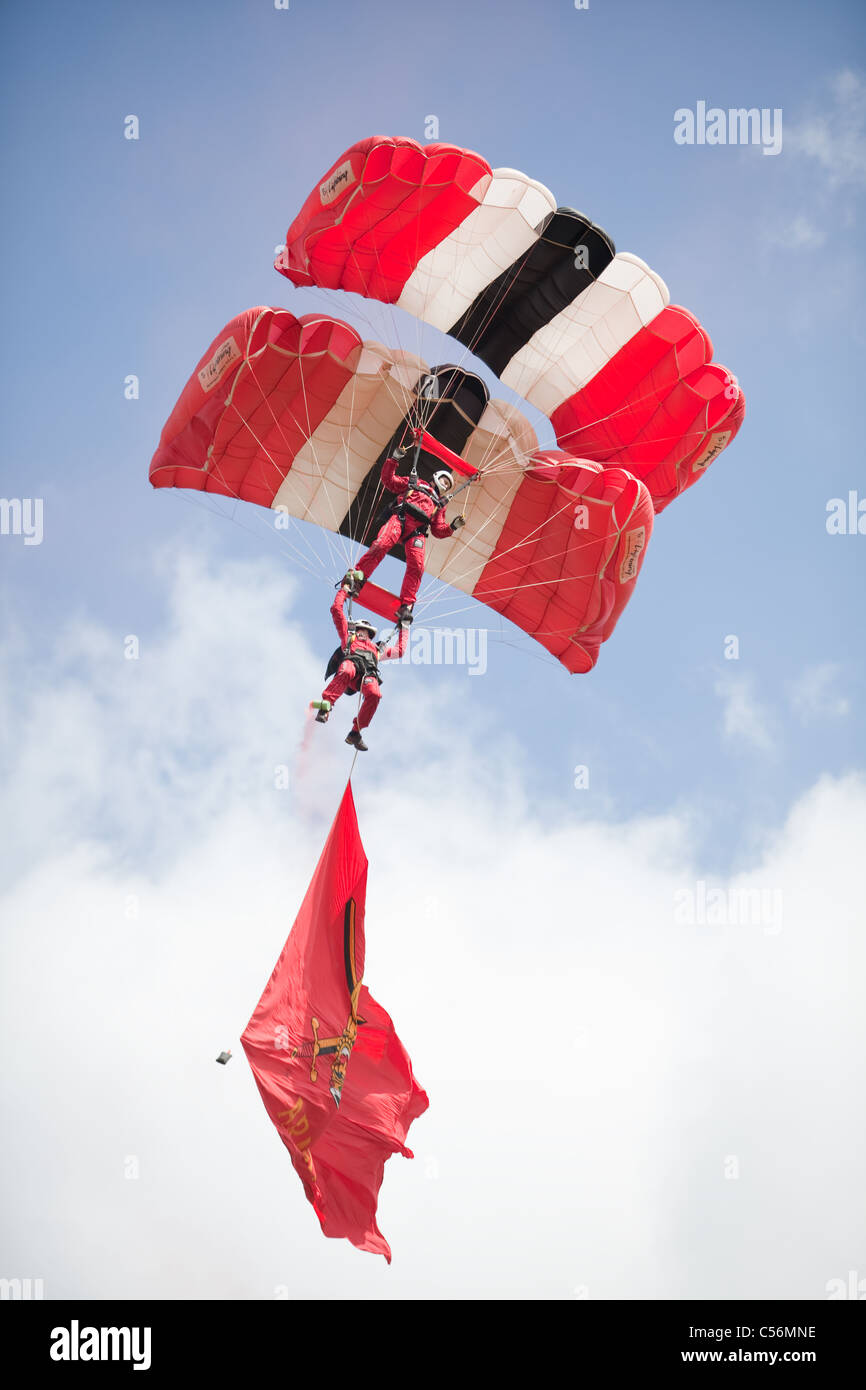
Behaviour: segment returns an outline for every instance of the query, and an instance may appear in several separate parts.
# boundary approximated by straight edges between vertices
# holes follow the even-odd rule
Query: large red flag
[[[391,1020],[362,984],[365,948],[364,919],[368,862],[361,842],[352,792],[349,783],[303,903],[262,997],[241,1039],[267,1110],[284,1143],[327,1237],[345,1237],[360,1249],[383,1254],[390,1263],[391,1250],[376,1224],[377,1202],[386,1160],[394,1151],[412,1157],[404,1142],[411,1124],[428,1106],[428,1098],[413,1077],[410,1059],[397,1036]]]

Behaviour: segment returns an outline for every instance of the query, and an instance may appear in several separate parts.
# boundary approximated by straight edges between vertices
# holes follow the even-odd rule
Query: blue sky
[[[306,704],[334,640],[327,612],[336,575],[293,574],[263,524],[242,508],[233,524],[172,492],[152,492],[146,470],[164,420],[203,349],[232,316],[257,302],[321,310],[327,297],[295,290],[272,269],[273,250],[316,178],[355,140],[378,131],[424,138],[424,118],[437,115],[440,138],[479,150],[492,164],[520,168],[589,215],[666,279],[673,300],[696,312],[747,394],[741,435],[701,482],[659,518],[635,596],[590,677],[571,677],[528,645],[494,641],[483,680],[449,668],[406,668],[387,682],[359,792],[360,821],[381,814],[381,780],[415,778],[448,805],[442,767],[495,789],[503,778],[534,834],[624,829],[681,818],[695,874],[738,874],[760,865],[803,799],[862,774],[864,535],[828,536],[827,501],[865,487],[861,416],[864,333],[863,196],[866,183],[866,23],[859,3],[591,3],[585,12],[564,1],[420,5],[292,0],[288,12],[261,3],[91,4],[49,4],[6,7],[0,20],[5,211],[0,236],[7,317],[3,356],[6,411],[0,494],[44,499],[44,543],[0,536],[1,610],[7,645],[4,746],[10,785],[26,787],[33,834],[10,806],[21,839],[11,878],[48,852],[38,833],[59,806],[69,813],[57,833],[72,854],[72,825],[101,860],[134,874],[159,862],[166,800],[202,795],[201,765],[225,759],[215,817],[233,800],[231,725],[215,721],[194,747],[172,742],[196,720],[165,708],[172,762],[147,809],[119,809],[111,787],[91,784],[96,766],[115,784],[158,758],[159,725],[125,720],[121,685],[100,685],[100,661],[131,632],[167,659],[178,632],[192,633],[212,595],[222,595],[230,627],[186,675],[198,709],[227,698],[228,667],[252,639],[244,624],[262,621],[271,643],[249,657],[263,684],[244,692],[241,741],[260,718],[271,748],[300,739]],[[783,110],[783,152],[674,144],[674,111],[697,104]],[[348,767],[330,741],[319,772],[294,785],[283,830],[308,811],[319,834]],[[19,760],[40,729],[59,766],[75,741],[82,761],[56,777]],[[294,892],[315,860],[314,835],[291,872]],[[574,791],[574,765],[590,766],[591,793]],[[139,116],[140,140],[123,139],[126,115]],[[411,1044],[412,1007],[404,1003],[397,1022]],[[124,378],[140,377],[140,399],[124,400]],[[739,661],[724,660],[726,636],[739,638]],[[349,300],[333,295],[331,312],[351,318]],[[168,666],[153,699],[175,689]],[[263,615],[261,595],[272,594],[279,611]],[[184,609],[184,582],[202,605]],[[263,984],[269,947],[255,961]],[[280,927],[268,922],[275,959]]]
[[[825,502],[858,486],[857,367],[863,275],[857,255],[863,164],[837,171],[792,145],[794,133],[822,119],[840,147],[862,88],[846,103],[833,99],[833,80],[854,66],[864,37],[856,6],[776,6],[600,5],[579,13],[565,4],[437,7],[435,24],[405,6],[294,5],[286,13],[262,5],[92,6],[87,25],[62,5],[5,17],[8,78],[1,102],[12,143],[6,170],[17,191],[2,231],[15,350],[7,353],[6,382],[13,408],[4,469],[9,495],[44,494],[49,540],[38,552],[9,553],[18,618],[48,631],[76,604],[129,628],[151,621],[160,603],[141,576],[142,558],[155,543],[189,544],[192,529],[235,554],[260,544],[198,514],[172,496],[153,497],[140,485],[162,422],[202,348],[231,315],[256,302],[322,307],[324,297],[302,297],[272,271],[269,252],[319,173],[355,138],[379,129],[423,136],[424,116],[438,114],[441,135],[530,173],[591,215],[666,278],[674,298],[698,314],[747,393],[748,425],[709,478],[659,520],[638,593],[589,682],[497,647],[490,678],[464,691],[513,728],[533,760],[539,796],[568,796],[575,762],[595,763],[600,783],[621,809],[668,805],[697,761],[719,800],[721,840],[736,836],[745,808],[768,791],[748,756],[707,735],[718,702],[713,683],[735,674],[720,653],[727,633],[741,638],[736,673],[764,703],[780,743],[772,783],[781,803],[820,770],[841,770],[853,757],[850,721],[804,731],[793,717],[784,693],[811,666],[833,665],[846,692],[862,691],[862,664],[854,640],[862,563],[859,538],[826,536]],[[786,143],[777,158],[753,148],[675,146],[673,110],[698,102],[783,108]],[[329,645],[324,583],[300,597],[313,640]],[[129,371],[141,377],[141,400],[125,402],[121,383]],[[141,118],[140,141],[122,139],[127,113]],[[804,246],[791,229],[799,216],[816,221]]]

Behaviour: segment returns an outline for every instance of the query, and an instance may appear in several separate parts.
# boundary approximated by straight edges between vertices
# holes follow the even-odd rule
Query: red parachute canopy
[[[348,290],[401,307],[459,339],[516,392],[551,417],[561,447],[586,459],[621,465],[648,486],[657,512],[693,483],[736,435],[744,415],[744,397],[733,375],[712,360],[711,339],[687,310],[670,305],[666,284],[637,256],[616,252],[609,235],[571,207],[559,207],[547,187],[511,168],[494,169],[477,153],[446,144],[420,145],[408,138],[375,136],[361,141],[342,154],[315,187],[292,224],[275,267],[295,284]]]
[[[429,366],[414,354],[362,339],[355,329],[326,313],[297,318],[283,309],[256,308],[232,321],[207,349],[164,430],[150,469],[153,486],[180,486],[235,496],[368,545],[382,514],[381,465],[394,445],[422,437],[418,471],[428,478],[442,460],[468,482],[459,486],[466,525],[455,540],[429,547],[426,572],[505,615],[576,673],[590,670],[633,590],[652,531],[653,516],[697,480],[737,433],[744,415],[744,397],[731,373],[714,361],[710,337],[691,313],[673,304],[662,279],[634,254],[617,252],[608,233],[573,208],[558,205],[547,187],[514,169],[493,169],[480,155],[456,146],[374,136],[346,150],[318,182],[291,226],[276,266],[294,285],[349,291],[398,306],[448,334],[551,420],[559,449],[543,449],[521,409],[491,396],[483,380],[463,365]],[[366,585],[379,613],[393,612],[392,596]]]
[[[166,424],[149,471],[154,487],[184,487],[250,501],[363,542],[369,538],[381,505],[380,465],[395,438],[405,437],[431,370],[418,358],[362,339],[350,325],[323,315],[294,316],[286,310],[258,306],[232,320],[205,351]],[[623,468],[580,459],[565,451],[541,450],[528,420],[506,402],[487,400],[483,383],[451,368],[442,370],[445,394],[434,404],[433,435],[428,433],[430,467],[444,457],[435,435],[452,432],[444,455],[450,462],[457,442],[464,473],[474,479],[464,493],[466,525],[451,542],[430,546],[427,572],[489,606],[532,635],[571,672],[588,672],[632,592],[652,530],[653,506],[647,487]]]

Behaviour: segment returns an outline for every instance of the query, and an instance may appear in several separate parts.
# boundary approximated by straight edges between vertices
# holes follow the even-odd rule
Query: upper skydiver
[[[448,522],[446,515],[446,504],[454,483],[453,475],[444,468],[436,472],[431,483],[417,475],[415,466],[409,476],[396,474],[397,466],[406,457],[407,449],[398,447],[387,458],[382,468],[381,481],[385,488],[397,497],[390,507],[388,518],[380,529],[372,545],[359,560],[355,569],[348,571],[341,582],[343,591],[355,595],[393,546],[403,542],[405,549],[405,571],[396,618],[399,623],[410,623],[425,565],[425,539],[429,530],[437,539],[447,539],[466,523],[462,515]]]

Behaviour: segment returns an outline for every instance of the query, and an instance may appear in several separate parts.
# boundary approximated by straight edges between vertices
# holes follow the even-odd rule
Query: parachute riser
[[[409,479],[412,486],[416,487],[418,483],[418,464],[421,452],[421,444],[419,441],[414,447],[412,464],[409,475]]]
[[[480,470],[444,498],[441,504],[443,506],[449,505],[452,500],[462,492],[469,488],[472,484],[480,479],[482,475]],[[463,505],[460,515],[464,517],[467,498]]]

